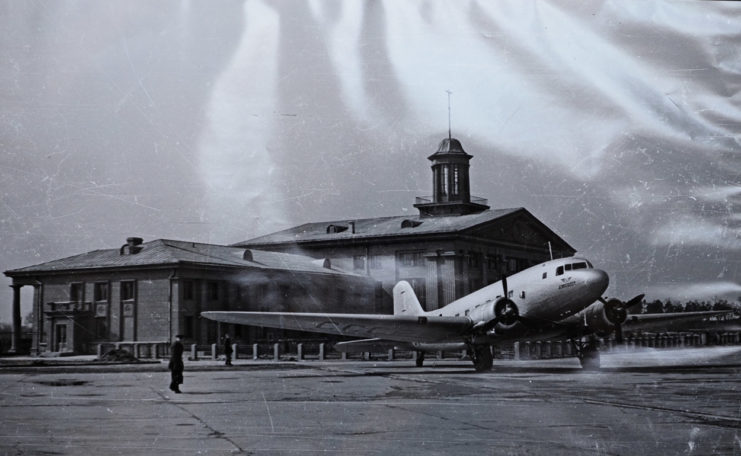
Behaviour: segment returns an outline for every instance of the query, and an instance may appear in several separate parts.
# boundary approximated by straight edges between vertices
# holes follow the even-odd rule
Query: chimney
[[[120,249],[120,255],[128,254],[130,255],[139,253],[142,249],[141,244],[143,243],[143,239],[139,237],[130,237],[126,239],[126,243]]]

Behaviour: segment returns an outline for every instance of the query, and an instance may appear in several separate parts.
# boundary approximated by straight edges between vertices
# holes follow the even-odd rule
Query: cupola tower
[[[432,197],[417,197],[415,207],[419,210],[422,217],[433,216],[462,215],[481,212],[490,208],[485,199],[471,196],[470,192],[469,169],[469,160],[474,157],[466,153],[459,140],[449,136],[441,141],[437,151],[427,158],[432,161],[433,193]]]

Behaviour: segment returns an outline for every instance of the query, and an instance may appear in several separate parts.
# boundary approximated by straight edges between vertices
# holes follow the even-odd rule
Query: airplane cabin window
[[[547,277],[547,272],[544,272],[542,275],[542,279],[546,279]]]
[[[587,268],[587,264],[584,262],[580,262],[582,263],[576,263],[572,266],[574,270],[579,269],[585,269]]]
[[[564,272],[564,268],[563,266],[559,266],[556,271],[556,275],[562,275]]]

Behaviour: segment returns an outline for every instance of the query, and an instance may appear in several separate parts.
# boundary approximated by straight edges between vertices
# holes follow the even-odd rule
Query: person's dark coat
[[[170,356],[170,360],[168,366],[171,372],[171,380],[170,389],[175,392],[180,392],[179,385],[183,383],[183,377],[184,365],[182,357],[184,349],[183,345],[178,339],[171,345]]]

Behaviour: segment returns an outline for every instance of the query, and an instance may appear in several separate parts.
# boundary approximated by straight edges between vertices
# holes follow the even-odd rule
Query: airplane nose
[[[586,279],[587,284],[590,290],[592,290],[596,295],[601,296],[602,294],[607,288],[609,284],[609,277],[606,272],[598,269],[592,269],[588,271],[588,276]]]

